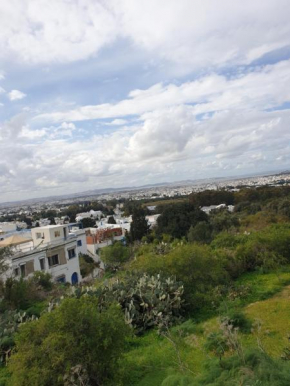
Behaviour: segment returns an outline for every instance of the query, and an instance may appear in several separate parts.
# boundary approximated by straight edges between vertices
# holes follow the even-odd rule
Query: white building
[[[78,222],[85,218],[100,219],[103,215],[102,211],[97,211],[91,210],[88,212],[80,213],[76,215],[76,221]]]
[[[68,282],[72,284],[78,283],[81,279],[79,260],[79,253],[86,253],[86,237],[84,229],[72,228],[68,225],[51,225],[37,228],[31,229],[31,239],[20,238],[12,240],[7,239],[0,242],[0,247],[10,242],[12,256],[8,257],[9,268],[5,275],[6,277],[14,277],[16,278],[32,276],[33,272],[38,271],[46,272],[52,275],[53,279],[58,282]]]
[[[227,208],[226,204],[221,204],[219,205],[215,205],[205,206],[201,207],[201,210],[207,214],[208,214],[212,211],[214,210],[218,210],[222,209]]]

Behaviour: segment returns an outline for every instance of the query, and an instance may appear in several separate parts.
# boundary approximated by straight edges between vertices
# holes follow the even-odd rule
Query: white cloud
[[[20,60],[31,63],[69,62],[87,58],[95,53],[106,44],[110,43],[116,36],[115,24],[112,12],[109,9],[109,5],[104,6],[101,1],[82,1],[36,0],[12,0],[0,2],[0,42],[1,52],[9,53]]]
[[[128,121],[124,119],[115,119],[112,121],[107,123],[107,125],[112,126],[117,126],[124,125],[128,123]]]
[[[109,118],[131,115],[139,115],[153,110],[181,104],[195,104],[194,112],[197,114],[237,107],[240,108],[271,108],[290,100],[290,70],[289,72],[290,61],[285,61],[274,65],[268,66],[254,72],[245,74],[233,79],[227,79],[225,76],[213,74],[191,82],[184,83],[179,86],[172,84],[167,85],[157,84],[146,90],[135,90],[129,93],[129,98],[121,101],[115,104],[107,104],[83,106],[73,110],[44,114],[37,117],[36,119],[52,121],[76,121]]]
[[[104,99],[104,103],[82,105],[82,95],[72,96],[57,95],[49,100],[50,88],[48,94],[48,99],[22,108],[24,113],[0,124],[0,170],[1,200],[35,195],[65,193],[99,187],[135,185],[166,180],[233,174],[237,171],[264,170],[287,166],[290,159],[289,130],[290,110],[286,108],[290,99],[290,59],[272,65],[251,67],[247,65],[274,50],[289,46],[290,26],[289,22],[290,4],[289,0],[264,0],[262,5],[251,0],[240,2],[229,0],[138,0],[82,0],[12,0],[0,2],[0,62],[14,64],[26,68],[43,68],[48,79],[56,70],[69,69],[65,75],[68,82],[78,69],[77,65],[62,67],[62,64],[95,57],[103,49],[101,67],[111,68],[103,77],[96,71],[96,78],[100,84],[108,83],[104,95],[98,95],[98,88],[93,101]],[[123,83],[129,71],[133,71],[141,56],[144,67],[138,73],[138,85],[121,101],[117,95],[124,95]],[[26,95],[17,89],[6,95],[12,100],[22,99]],[[113,73],[111,62],[119,64],[126,73]],[[6,116],[13,115],[18,103],[7,105]],[[110,94],[110,81],[117,80],[115,90]],[[34,80],[29,87],[33,99]],[[122,53],[121,58],[116,53],[116,44]],[[130,63],[133,56],[138,57],[137,62]],[[140,89],[145,83],[153,86]],[[151,70],[155,76],[146,78]],[[77,107],[73,100],[81,101]],[[96,62],[90,61],[88,65],[93,66]],[[90,100],[88,92],[84,100]],[[284,110],[275,109],[283,105]]]
[[[20,100],[26,97],[26,94],[18,90],[13,90],[8,93],[9,100],[10,99],[12,101]]]
[[[185,72],[203,68],[210,68],[227,64],[248,63],[271,50],[283,47],[289,44],[290,28],[288,18],[290,11],[290,4],[288,0],[263,0],[263,6],[258,2],[247,0],[240,2],[228,0],[178,0],[138,0],[108,0],[104,2],[100,0],[69,1],[61,0],[12,0],[0,2],[0,51],[27,63],[50,63],[69,62],[85,59],[97,54],[100,50],[118,39],[127,39],[144,51],[152,58],[177,63],[176,72]]]
[[[75,130],[76,128],[76,126],[72,123],[63,122],[60,126],[59,128],[62,129],[68,130],[67,129],[71,130]]]

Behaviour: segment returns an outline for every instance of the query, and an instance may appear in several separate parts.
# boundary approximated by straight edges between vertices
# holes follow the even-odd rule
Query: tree
[[[23,220],[27,225],[29,228],[32,227],[32,222],[31,218],[25,217],[24,216]]]
[[[130,252],[129,248],[125,246],[120,242],[116,242],[112,245],[101,249],[101,258],[104,263],[106,266],[108,268],[115,271],[118,269],[121,264],[129,260],[130,256]]]
[[[133,210],[131,227],[130,228],[130,240],[133,241],[141,240],[143,236],[147,234],[149,230],[149,226],[145,216],[145,212],[143,208],[139,207],[135,207]]]
[[[111,215],[108,219],[108,224],[116,224],[116,221],[114,217],[112,216]]]
[[[111,381],[113,385],[118,383],[118,368],[119,361],[124,351],[126,339],[129,334],[129,327],[125,324],[123,316],[119,306],[112,305],[100,312],[97,298],[84,296],[80,298],[66,298],[58,308],[41,316],[39,320],[24,324],[16,337],[16,352],[9,361],[9,369],[12,374],[10,385],[15,386],[48,386],[52,385],[57,386],[64,385],[64,380],[73,373],[76,366],[80,366],[82,374],[86,374],[89,384],[97,386]]]
[[[157,218],[157,226],[156,233],[159,235],[168,234],[175,238],[181,238],[187,235],[190,228],[192,226],[194,227],[199,221],[203,221],[207,222],[208,216],[202,211],[190,203],[185,202],[176,204],[168,205],[161,215]]]
[[[56,223],[54,217],[48,217],[49,222],[50,220],[50,225],[56,225]]]
[[[83,228],[87,228],[94,227],[96,225],[96,221],[91,218],[83,218],[81,221],[82,225],[83,223]]]

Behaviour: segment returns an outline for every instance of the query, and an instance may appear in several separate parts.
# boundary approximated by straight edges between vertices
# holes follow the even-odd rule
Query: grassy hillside
[[[205,362],[214,357],[213,353],[207,352],[205,348],[206,338],[209,334],[219,330],[219,315],[197,324],[191,319],[176,327],[170,329],[167,337],[159,336],[155,330],[142,337],[134,338],[130,343],[130,348],[126,356],[126,365],[125,384],[129,386],[160,386],[165,378],[172,373],[188,374],[193,377],[203,373]],[[288,335],[290,331],[290,309],[289,305],[290,297],[290,268],[280,272],[266,274],[256,273],[245,274],[238,280],[239,284],[249,288],[249,292],[243,299],[225,300],[224,308],[219,309],[216,314],[222,314],[225,308],[242,311],[252,323],[252,332],[248,333],[239,332],[239,338],[243,347],[248,348],[255,348],[259,344],[266,353],[275,358],[280,358],[284,347],[288,344]]]

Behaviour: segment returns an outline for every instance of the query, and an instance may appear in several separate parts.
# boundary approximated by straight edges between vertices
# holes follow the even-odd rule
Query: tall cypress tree
[[[135,207],[133,210],[132,217],[132,221],[130,229],[130,240],[132,241],[141,240],[143,236],[147,234],[149,230],[149,226],[147,221],[145,217],[145,211],[140,207]]]

